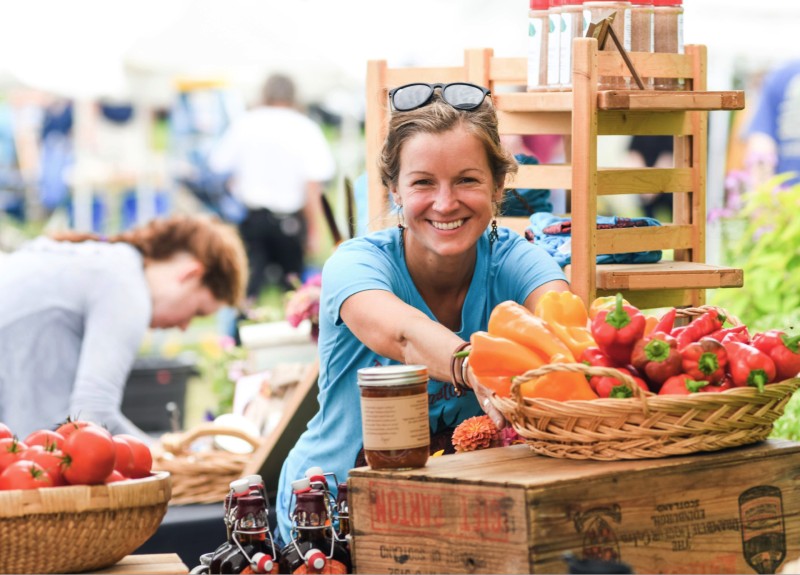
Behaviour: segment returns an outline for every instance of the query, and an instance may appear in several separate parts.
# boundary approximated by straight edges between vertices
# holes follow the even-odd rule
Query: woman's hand
[[[490,399],[494,392],[493,390],[479,383],[472,372],[471,368],[467,368],[468,380],[468,384],[473,390],[481,408],[492,420],[498,429],[503,429],[506,425],[506,420],[500,411],[494,407]]]

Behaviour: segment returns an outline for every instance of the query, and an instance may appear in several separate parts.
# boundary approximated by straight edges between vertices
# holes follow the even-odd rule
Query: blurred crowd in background
[[[341,209],[345,178],[354,180],[365,171],[363,137],[366,65],[369,59],[388,59],[392,65],[426,66],[460,62],[465,48],[491,46],[497,56],[525,56],[528,1],[414,0],[399,6],[378,2],[300,0],[281,4],[249,1],[181,0],[164,5],[147,1],[131,4],[129,16],[91,0],[80,0],[68,6],[43,0],[11,8],[6,16],[11,29],[0,42],[0,251],[13,250],[22,240],[45,229],[66,228],[111,233],[174,211],[211,211],[235,223],[242,213],[226,191],[223,179],[209,167],[209,153],[231,122],[257,104],[262,81],[272,72],[282,72],[296,80],[298,108],[323,128],[337,166],[324,191]],[[727,193],[748,183],[743,175],[769,151],[748,157],[746,131],[761,95],[762,78],[794,55],[774,48],[797,6],[738,9],[740,2],[684,0],[684,42],[708,45],[709,89],[744,89],[748,107],[740,113],[712,117],[709,133],[709,213],[724,206]],[[599,150],[602,165],[653,165],[667,158],[651,144],[610,138]],[[612,210],[664,217],[669,206],[621,204]],[[323,247],[309,264],[319,266],[328,252]],[[538,143],[547,154],[559,153],[552,143]]]

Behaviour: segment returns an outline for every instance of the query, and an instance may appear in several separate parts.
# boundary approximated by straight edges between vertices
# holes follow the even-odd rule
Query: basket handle
[[[243,440],[247,442],[252,446],[255,451],[260,445],[260,439],[253,436],[237,428],[216,425],[212,423],[202,423],[182,433],[174,434],[166,434],[161,438],[161,442],[166,450],[176,454],[184,451],[195,441],[201,437],[221,435],[232,436]]]
[[[724,315],[731,324],[733,326],[737,326],[742,325],[741,319],[729,312],[725,309],[717,306],[706,305],[696,307],[676,308],[676,317],[693,318],[702,315],[708,311],[715,310]]]
[[[603,376],[614,377],[632,390],[633,398],[639,400],[645,415],[649,414],[647,398],[656,395],[652,392],[643,390],[630,376],[614,368],[591,366],[581,363],[550,363],[512,378],[511,394],[519,406],[523,405],[523,397],[520,388],[522,384],[541,376],[556,372],[575,372],[590,376]]]

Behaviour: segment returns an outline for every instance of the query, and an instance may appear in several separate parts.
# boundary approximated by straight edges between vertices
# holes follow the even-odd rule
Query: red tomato
[[[38,445],[42,446],[46,451],[60,450],[64,439],[62,435],[54,431],[43,429],[32,432],[25,440],[25,443],[29,446]]]
[[[106,430],[96,425],[88,425],[69,434],[65,439],[63,445],[64,461],[63,474],[66,481],[71,484],[102,484],[114,468],[116,453],[111,434]]]
[[[114,469],[125,477],[131,477],[131,475],[134,471],[134,457],[133,450],[127,439],[115,436],[111,438],[113,439],[116,451],[116,456]]]
[[[125,440],[130,446],[133,453],[133,468],[128,477],[133,478],[140,478],[150,476],[152,467],[152,454],[146,443],[139,439],[131,435],[125,434],[118,434],[115,438]]]
[[[1,422],[0,423],[0,439],[5,438],[12,438],[13,434],[8,426]]]
[[[52,487],[52,480],[48,473],[37,463],[27,460],[18,460],[7,467],[0,475],[0,490],[35,489],[42,487]]]
[[[27,449],[27,445],[14,437],[0,439],[0,472],[1,472],[12,463],[20,459],[21,453]]]
[[[109,475],[104,482],[106,484],[127,480],[128,478],[121,473],[115,469]]]
[[[51,477],[53,486],[58,486],[67,485],[63,477],[62,469],[63,455],[61,451],[44,451],[46,450],[35,451],[34,448],[29,448],[25,453],[24,459],[30,460],[40,465]],[[37,447],[41,449],[41,446],[34,446]]]
[[[90,425],[96,425],[91,422],[82,420],[72,420],[69,418],[65,422],[60,425],[55,431],[59,434],[65,439],[72,433],[77,430]]]

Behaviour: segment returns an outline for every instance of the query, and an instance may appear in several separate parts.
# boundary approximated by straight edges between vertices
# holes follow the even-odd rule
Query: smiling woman
[[[193,317],[214,313],[222,304],[237,305],[242,297],[248,272],[243,247],[235,230],[212,218],[177,216],[158,220],[104,240],[94,235],[67,233],[52,238],[40,237],[3,260],[0,272],[0,393],[0,419],[22,437],[36,429],[49,428],[71,416],[105,425],[113,434],[128,433],[150,440],[119,412],[125,383],[147,328],[187,327]]]
[[[495,111],[485,88],[460,84],[458,90],[449,91],[450,85],[415,84],[392,90],[393,114],[379,164],[383,183],[400,209],[398,226],[343,242],[323,267],[319,346],[320,355],[319,410],[283,465],[276,509],[283,538],[289,536],[288,510],[291,483],[315,464],[343,479],[352,467],[364,464],[358,374],[360,368],[401,364],[426,366],[430,378],[427,388],[427,417],[431,433],[430,451],[454,452],[451,439],[454,428],[467,418],[486,413],[502,428],[502,417],[486,399],[491,391],[476,382],[468,365],[453,353],[464,348],[474,332],[486,329],[491,310],[502,301],[511,300],[532,310],[542,293],[569,289],[560,268],[550,256],[512,231],[498,227],[494,218],[507,173],[517,166],[500,142]]]

